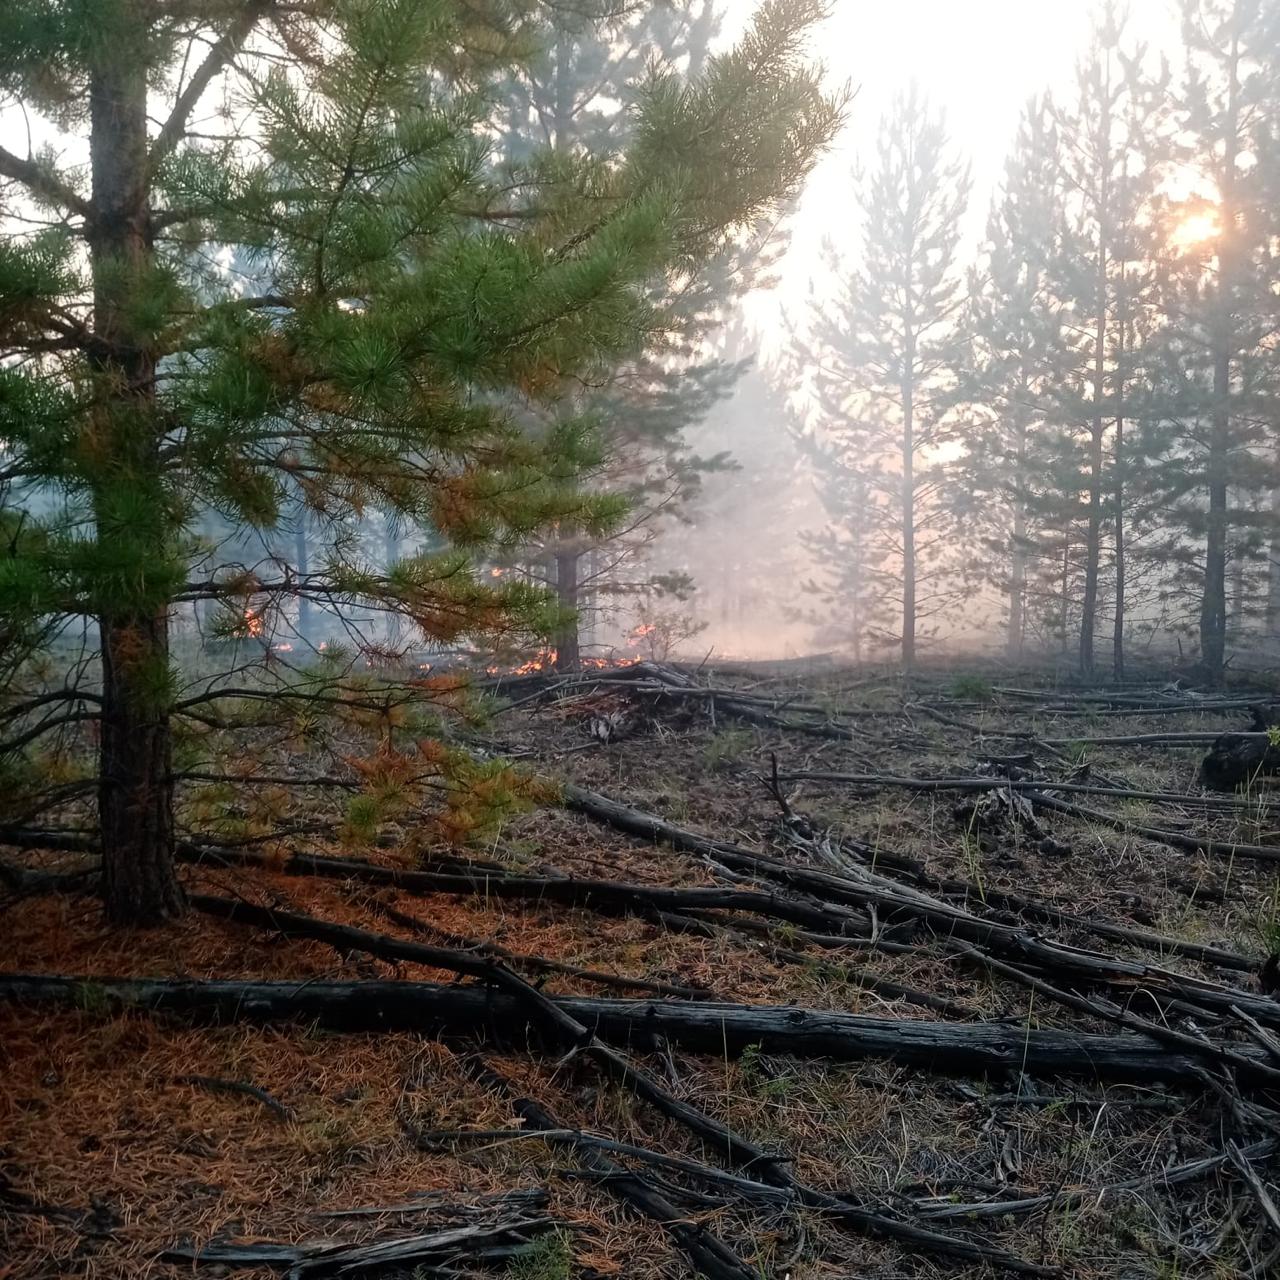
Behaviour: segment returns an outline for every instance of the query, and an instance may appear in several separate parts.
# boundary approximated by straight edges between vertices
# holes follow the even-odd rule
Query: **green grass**
[[[562,1232],[557,1231],[542,1236],[522,1250],[509,1264],[506,1273],[510,1280],[571,1280],[573,1269],[573,1254],[567,1236]]]
[[[994,699],[994,690],[990,681],[984,677],[974,674],[958,674],[953,679],[949,688],[950,696],[955,700],[989,702]]]

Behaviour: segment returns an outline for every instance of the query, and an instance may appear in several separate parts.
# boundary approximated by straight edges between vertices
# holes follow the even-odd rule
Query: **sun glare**
[[[1221,229],[1216,213],[1207,211],[1188,216],[1172,233],[1171,242],[1174,248],[1183,251],[1202,245],[1218,236]]]

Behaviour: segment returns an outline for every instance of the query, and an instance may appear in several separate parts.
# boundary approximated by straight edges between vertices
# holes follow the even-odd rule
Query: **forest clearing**
[[[1280,1031],[1275,801],[1264,777],[1243,793],[1201,790],[1197,766],[1220,733],[1249,726],[1249,694],[1206,696],[1149,683],[1102,690],[1038,686],[1034,676],[924,675],[909,689],[894,674],[813,662],[718,669],[641,664],[571,676],[493,678],[494,713],[468,744],[503,754],[561,787],[560,800],[509,822],[474,856],[431,849],[395,823],[363,850],[341,842],[341,788],[255,789],[237,837],[190,833],[180,846],[190,917],[161,933],[118,935],[101,925],[83,853],[35,851],[6,863],[4,1238],[16,1275],[49,1274],[35,1258],[97,1274],[217,1274],[259,1275],[292,1263],[300,1274],[469,1274],[486,1263],[514,1276],[766,1276],[1271,1274],[1277,1254],[1275,1203],[1261,1182],[1276,1153]],[[375,1267],[376,1251],[399,1248],[406,1262]],[[242,775],[271,772],[264,753]]]

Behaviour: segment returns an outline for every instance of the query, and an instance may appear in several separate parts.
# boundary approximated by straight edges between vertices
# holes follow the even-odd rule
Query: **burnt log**
[[[1272,742],[1272,731],[1276,728],[1271,710],[1256,706],[1252,710],[1253,719],[1250,733],[1226,733],[1218,738],[1202,761],[1198,777],[1202,785],[1216,791],[1229,792],[1251,787],[1259,777],[1280,775],[1280,743]]]
[[[1200,1086],[1204,1077],[1203,1058],[1170,1050],[1152,1037],[1139,1034],[1105,1035],[1004,1023],[965,1024],[872,1017],[796,1007],[674,1001],[633,1001],[583,997],[554,997],[555,1004],[607,1043],[649,1050],[663,1039],[693,1052],[737,1055],[754,1045],[763,1053],[839,1061],[883,1060],[954,1076],[1018,1073],[1109,1080],[1160,1080]],[[542,1020],[521,998],[477,985],[442,985],[401,981],[337,983],[153,980],[10,974],[0,976],[0,999],[24,1003],[53,1003],[75,1008],[170,1013],[214,1023],[302,1021],[343,1032],[414,1031],[430,1036],[472,1038],[519,1050],[536,1041]],[[1266,1051],[1238,1044],[1233,1052],[1260,1067],[1259,1080],[1266,1082]],[[1241,1083],[1256,1083],[1242,1070]]]

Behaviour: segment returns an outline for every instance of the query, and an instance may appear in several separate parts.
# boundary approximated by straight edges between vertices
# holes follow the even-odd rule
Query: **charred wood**
[[[660,1036],[693,1052],[740,1054],[751,1045],[766,1053],[843,1061],[879,1059],[949,1075],[1026,1074],[1097,1079],[1202,1083],[1202,1062],[1142,1035],[1102,1035],[1005,1023],[963,1024],[870,1017],[787,1006],[756,1006],[669,1001],[629,1001],[587,997],[555,997],[553,1003],[609,1043],[650,1048]],[[0,998],[25,1003],[54,1003],[65,1007],[171,1013],[210,1023],[305,1021],[336,1031],[414,1030],[426,1035],[476,1037],[518,1049],[537,1036],[535,1020],[519,998],[483,987],[404,982],[314,983],[127,979],[12,974],[0,976]],[[1238,1050],[1248,1062],[1266,1065],[1267,1054],[1250,1046]]]

